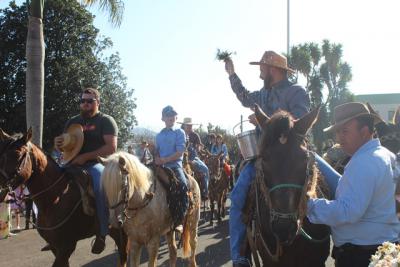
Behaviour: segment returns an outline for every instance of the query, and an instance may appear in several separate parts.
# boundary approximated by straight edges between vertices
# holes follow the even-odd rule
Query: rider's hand
[[[64,138],[63,135],[62,135],[55,137],[54,142],[55,149],[56,147],[59,151],[60,150],[60,146],[61,148],[64,142]]]
[[[235,73],[234,66],[232,59],[226,59],[225,62],[225,69],[226,71],[229,75],[230,76]]]
[[[76,156],[71,163],[71,165],[81,165],[85,164],[87,160],[85,156],[85,154],[81,154],[81,155]]]
[[[248,116],[249,122],[256,126],[257,126],[259,125],[255,115],[255,113],[252,114]]]

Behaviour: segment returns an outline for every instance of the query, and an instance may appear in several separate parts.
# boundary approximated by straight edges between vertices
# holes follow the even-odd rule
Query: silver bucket
[[[258,140],[256,132],[256,130],[249,130],[240,133],[236,135],[237,142],[242,155],[245,160],[251,159],[257,156],[259,152],[258,147]],[[235,129],[240,123],[233,128]]]

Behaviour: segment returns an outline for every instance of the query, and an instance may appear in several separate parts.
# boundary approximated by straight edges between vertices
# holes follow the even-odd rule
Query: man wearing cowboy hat
[[[313,223],[330,225],[334,244],[332,255],[335,259],[335,267],[361,267],[369,265],[371,255],[375,253],[377,247],[385,241],[399,242],[400,224],[396,214],[394,197],[395,191],[394,175],[395,167],[395,155],[381,145],[379,139],[374,139],[374,124],[380,120],[379,116],[371,112],[364,103],[353,102],[337,106],[334,111],[334,124],[323,131],[334,131],[337,140],[343,149],[351,158],[337,184],[334,200],[320,199],[310,199],[308,203],[308,218]]]
[[[63,158],[64,164],[77,165],[84,167],[91,174],[96,201],[96,211],[100,226],[100,228],[92,248],[92,253],[99,254],[105,249],[105,238],[108,233],[108,208],[106,204],[104,192],[101,185],[101,174],[104,168],[103,165],[97,162],[97,157],[107,157],[116,151],[117,143],[118,128],[114,119],[110,116],[99,111],[100,99],[99,91],[93,88],[87,88],[83,90],[80,100],[80,114],[70,119],[66,124],[64,132],[71,134],[61,135],[55,138],[55,147],[64,152]],[[72,140],[77,141],[75,146],[71,146],[71,150],[67,149]],[[70,131],[72,127],[75,134]]]
[[[194,168],[201,173],[204,179],[203,188],[201,188],[201,196],[202,200],[207,200],[208,196],[209,170],[207,166],[198,156],[198,152],[203,145],[201,141],[200,137],[197,133],[193,131],[193,125],[197,125],[192,122],[192,118],[186,117],[183,121],[178,123],[182,124],[182,128],[185,132],[187,140],[188,160],[193,164]]]
[[[138,156],[140,160],[144,165],[149,166],[153,161],[153,157],[148,147],[148,145],[149,145],[147,141],[142,141],[140,145]]]
[[[250,62],[251,65],[259,65],[260,71],[260,77],[264,82],[264,86],[258,91],[249,92],[243,85],[241,81],[235,72],[233,63],[231,59],[225,60],[225,68],[228,74],[232,89],[243,106],[253,108],[257,103],[267,115],[271,116],[279,109],[288,111],[296,118],[300,118],[309,111],[310,103],[308,95],[303,87],[292,83],[288,79],[288,73],[295,72],[287,66],[287,58],[273,51],[266,51],[259,62]],[[230,196],[231,200],[230,215],[230,237],[231,255],[234,266],[250,266],[249,260],[240,254],[240,248],[246,234],[246,229],[241,219],[241,214],[247,195],[251,183],[255,176],[255,171],[254,162],[249,162],[241,172],[237,182]],[[248,117],[252,123],[257,124],[254,113]]]

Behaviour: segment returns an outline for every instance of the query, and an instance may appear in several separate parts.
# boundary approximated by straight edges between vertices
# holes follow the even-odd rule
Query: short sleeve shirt
[[[114,119],[110,116],[99,112],[94,117],[88,118],[83,118],[82,116],[78,115],[72,118],[67,122],[65,126],[64,131],[72,124],[78,124],[82,125],[84,134],[84,142],[82,148],[78,154],[81,154],[94,151],[105,145],[104,135],[109,135],[118,136],[118,128],[116,123]]]
[[[185,132],[181,129],[164,128],[156,137],[155,141],[156,145],[156,150],[161,158],[170,156],[178,152],[185,152],[185,145],[186,141]],[[166,163],[165,167],[175,168],[178,167],[182,168],[183,154],[180,158],[175,161]]]

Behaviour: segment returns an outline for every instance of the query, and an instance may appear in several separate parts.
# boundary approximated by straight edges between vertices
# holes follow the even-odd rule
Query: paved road
[[[41,252],[40,249],[46,243],[41,239],[36,230],[28,230],[21,232],[16,236],[0,241],[0,266],[18,267],[21,266],[28,267],[51,266],[54,258],[51,252]],[[226,217],[220,225],[209,226],[202,221],[199,227],[199,242],[196,259],[199,266],[215,267],[222,266],[231,266],[229,254],[229,244],[228,221]],[[108,238],[106,250],[100,255],[94,255],[90,253],[90,248],[91,238],[78,242],[77,248],[70,259],[70,265],[74,267],[77,266],[92,267],[115,266],[117,255],[115,251],[115,247],[111,238]],[[159,251],[158,266],[168,266],[168,250],[164,242]],[[145,253],[143,253],[141,267],[147,266]],[[327,263],[327,267],[333,267],[332,259],[328,259]],[[184,261],[180,258],[178,262],[178,266],[185,266]]]

